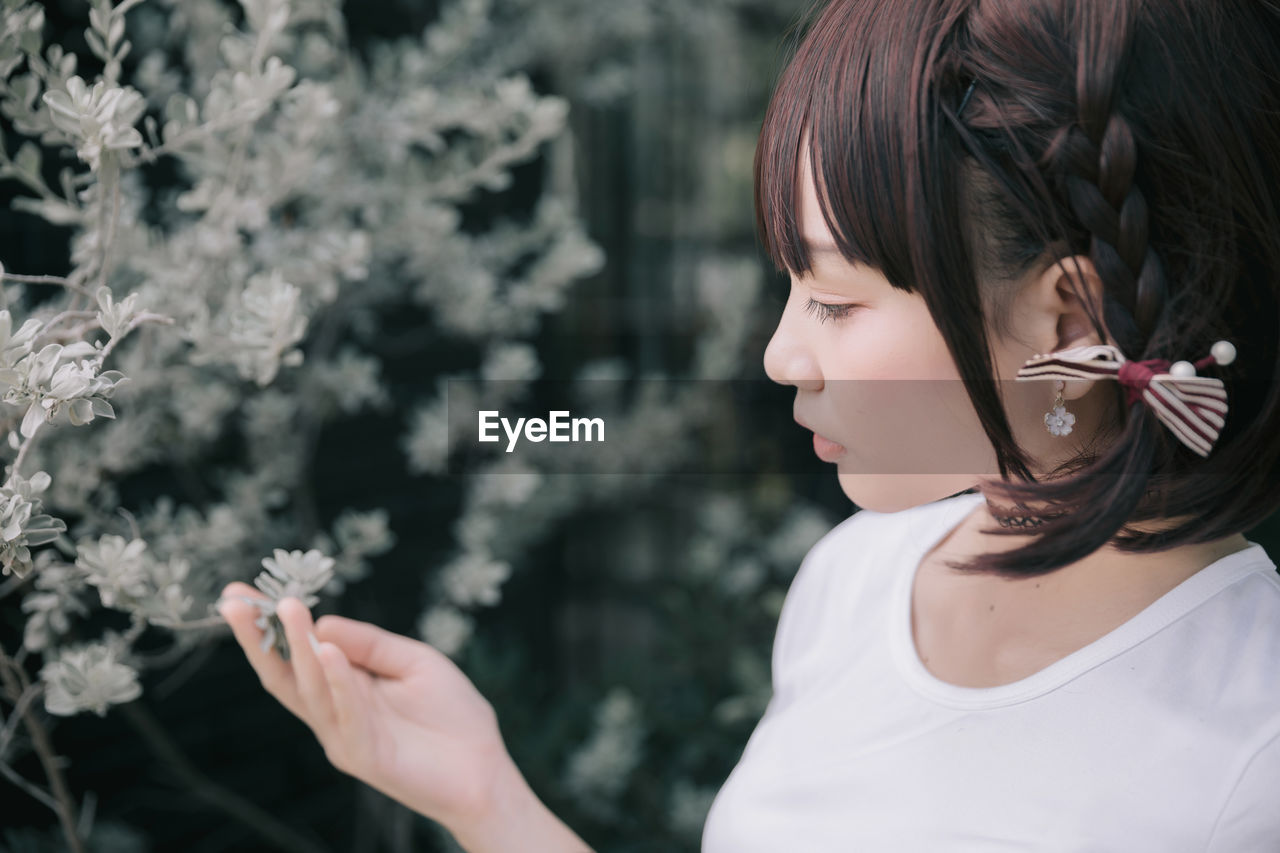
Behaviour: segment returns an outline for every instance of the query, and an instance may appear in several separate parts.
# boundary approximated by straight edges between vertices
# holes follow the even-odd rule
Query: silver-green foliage
[[[221,0],[92,0],[85,37],[98,73],[81,73],[79,57],[45,41],[42,3],[0,0],[0,111],[26,140],[0,143],[0,175],[28,191],[13,207],[71,229],[70,272],[62,278],[0,268],[0,428],[14,454],[0,486],[0,565],[9,580],[0,592],[22,591],[24,655],[42,655],[41,679],[16,706],[42,693],[49,714],[99,713],[140,696],[139,675],[150,663],[131,646],[148,625],[172,630],[178,652],[219,622],[211,599],[229,581],[257,572],[264,645],[289,653],[273,609],[282,596],[295,595],[310,606],[368,575],[369,561],[395,544],[384,509],[346,509],[328,531],[318,528],[304,483],[319,430],[330,420],[386,410],[392,403],[371,345],[381,337],[377,309],[410,302],[430,309],[436,325],[421,334],[470,338],[483,352],[476,370],[434,375],[437,392],[414,402],[402,444],[411,473],[444,472],[461,428],[449,422],[444,390],[490,408],[509,403],[542,371],[529,339],[545,316],[563,309],[569,285],[600,270],[604,258],[577,216],[565,135],[569,100],[535,92],[524,69],[541,61],[567,96],[587,105],[615,98],[629,87],[625,45],[662,37],[663,27],[719,27],[754,0],[717,0],[693,7],[678,0],[607,4],[586,0],[455,0],[420,37],[376,44],[365,63],[348,45],[338,0],[241,0],[242,25]],[[442,565],[422,567],[431,589],[418,628],[423,638],[454,655],[475,627],[467,610],[494,605],[524,548],[577,507],[619,497],[618,478],[545,477],[546,470],[594,472],[535,454],[519,464],[499,461],[468,476],[460,515],[450,523],[458,548]],[[689,455],[689,428],[713,414],[695,389],[651,387],[636,401],[622,401],[609,383],[584,383],[579,397],[616,417],[617,469],[660,473]],[[726,378],[738,369],[761,277],[754,262],[715,257],[706,263],[698,304],[712,317],[687,378]],[[643,710],[622,691],[603,704],[598,731],[567,763],[565,789],[578,792],[606,778],[595,813],[607,816],[642,752]],[[459,207],[480,192],[507,189],[513,168],[551,144],[559,170],[527,220],[498,221],[480,234],[462,231]],[[203,493],[197,503],[166,494],[143,509],[122,506],[116,483],[157,464],[173,469]],[[87,642],[74,635],[74,623],[97,606],[128,614],[130,627]],[[747,662],[727,718],[759,711],[763,676]],[[242,438],[244,457],[214,468],[204,456],[229,433]],[[152,190],[142,172],[162,160],[176,169],[181,186]],[[626,368],[607,362],[582,366],[580,379],[623,379]],[[734,589],[755,589],[761,567],[743,563]],[[14,741],[0,736],[0,763]]]

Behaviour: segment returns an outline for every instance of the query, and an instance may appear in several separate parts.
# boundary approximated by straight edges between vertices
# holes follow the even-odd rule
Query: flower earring
[[[1056,396],[1053,405],[1052,411],[1045,413],[1044,420],[1049,432],[1056,436],[1064,436],[1069,434],[1075,421],[1075,415],[1066,411],[1062,393],[1066,384],[1060,379],[1055,381]]]

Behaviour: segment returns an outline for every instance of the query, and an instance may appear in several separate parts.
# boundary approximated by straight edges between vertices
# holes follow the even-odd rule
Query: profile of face
[[[797,225],[808,246],[813,269],[803,277],[792,274],[786,306],[763,357],[766,374],[777,383],[795,386],[794,419],[816,434],[815,453],[836,465],[842,491],[859,508],[890,513],[943,498],[1000,476],[995,452],[980,423],[956,365],[922,295],[896,288],[876,269],[844,259],[822,215],[807,150],[800,156]],[[1106,413],[1096,382],[1071,381],[1062,394],[1078,420],[1072,434],[1054,437],[1046,428],[1043,415],[1051,409],[1055,393],[1052,382],[1014,380],[1019,368],[1034,355],[1072,346],[1100,342],[1058,264],[1033,267],[1018,285],[1012,313],[1015,340],[991,338],[1000,393],[1015,437],[1037,462],[1032,469],[1038,474],[1074,453],[1086,432]]]

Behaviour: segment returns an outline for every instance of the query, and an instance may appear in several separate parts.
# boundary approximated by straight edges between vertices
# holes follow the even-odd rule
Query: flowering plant
[[[26,192],[10,206],[69,232],[69,272],[46,276],[0,256],[0,434],[11,452],[0,487],[0,604],[21,604],[22,646],[0,649],[6,719],[0,734],[0,765],[10,772],[24,747],[40,753],[51,790],[14,780],[57,814],[66,845],[81,850],[91,822],[68,790],[36,708],[56,716],[106,712],[139,699],[146,670],[174,663],[223,626],[214,599],[227,582],[253,575],[264,645],[290,655],[274,608],[287,595],[311,605],[336,599],[398,541],[385,508],[347,506],[322,525],[310,481],[319,434],[328,423],[405,411],[401,447],[409,474],[428,478],[446,473],[460,434],[444,392],[490,408],[518,398],[544,371],[532,341],[543,319],[565,309],[569,287],[603,269],[604,253],[587,237],[577,209],[568,103],[605,104],[633,87],[625,47],[687,31],[719,38],[748,0],[603,4],[581,0],[454,0],[419,38],[376,43],[364,58],[350,47],[338,0],[238,0],[240,16],[218,0],[91,0],[82,56],[47,41],[44,3],[0,0],[0,114],[17,138],[0,139],[0,177]],[[476,636],[475,609],[494,606],[537,538],[575,512],[632,499],[637,487],[620,478],[550,477],[549,472],[599,473],[598,462],[565,463],[537,453],[468,471],[449,531],[457,548],[421,569],[433,584],[416,628],[423,639],[455,656]],[[612,464],[658,475],[690,458],[689,430],[714,414],[697,387],[650,387],[635,400],[621,400],[616,390],[634,371],[616,360],[579,365],[579,395],[609,412],[625,455]],[[722,378],[740,367],[761,280],[757,264],[725,255],[698,268],[697,306],[710,318],[692,356],[692,378]],[[616,689],[603,700],[596,730],[564,766],[565,785],[593,815],[612,815],[641,754],[642,705]],[[406,399],[391,392],[387,363],[425,341],[474,349],[474,369],[425,368],[435,393]],[[515,169],[548,150],[548,179],[527,217],[498,217],[478,229],[463,215],[476,198],[510,188]],[[758,662],[743,654],[733,668],[736,694],[716,712],[728,724],[759,712],[764,681]],[[738,541],[724,594],[738,597],[761,589],[764,566]],[[159,470],[179,486],[140,506],[125,498],[125,483]],[[161,629],[173,646],[159,655],[140,653],[136,642],[148,627]],[[105,611],[128,621],[94,639],[82,634],[90,616]],[[701,554],[724,554],[736,533],[714,524]],[[409,308],[428,319],[397,335],[384,316]],[[539,93],[526,69],[542,62],[560,96]],[[696,820],[697,806],[677,809],[686,828]],[[41,659],[36,680],[27,677],[27,656]]]

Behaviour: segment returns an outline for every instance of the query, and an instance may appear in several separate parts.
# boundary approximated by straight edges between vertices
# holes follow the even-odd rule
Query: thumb
[[[340,648],[352,664],[360,666],[377,675],[389,677],[400,677],[413,667],[421,664],[430,647],[411,638],[391,632],[370,623],[333,614],[325,614],[315,622],[314,631],[320,640],[332,643]]]

